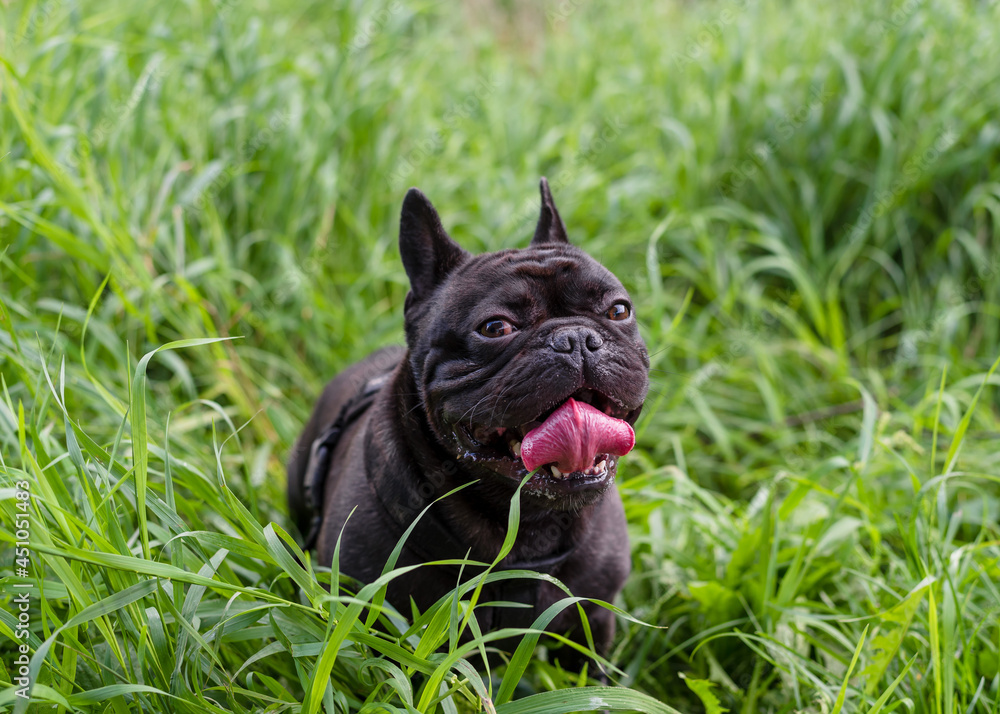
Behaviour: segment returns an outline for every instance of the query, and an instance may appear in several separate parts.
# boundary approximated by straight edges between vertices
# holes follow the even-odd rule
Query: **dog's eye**
[[[618,302],[610,307],[605,314],[609,319],[618,321],[627,319],[631,314],[631,309],[627,303],[623,302]]]
[[[515,332],[517,328],[508,321],[501,318],[492,318],[479,325],[478,332],[485,337],[494,338],[507,336]]]

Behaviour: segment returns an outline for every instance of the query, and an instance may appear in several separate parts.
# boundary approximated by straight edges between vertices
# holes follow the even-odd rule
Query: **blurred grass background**
[[[408,286],[396,250],[398,210],[407,186],[417,185],[434,201],[452,235],[473,252],[526,245],[537,216],[537,177],[547,175],[572,239],[616,272],[631,291],[653,362],[653,390],[619,478],[632,530],[634,571],[621,605],[659,630],[620,621],[613,680],[682,710],[1000,712],[1000,468],[1000,415],[992,367],[1000,352],[1000,6],[995,2],[812,3],[745,0],[643,4],[480,0],[459,4],[197,0],[181,2],[4,2],[0,78],[0,434],[4,544],[12,546],[17,479],[33,483],[36,569],[29,579],[46,595],[33,620],[33,650],[76,614],[130,587],[135,599],[55,634],[34,694],[69,711],[297,711],[330,633],[325,623],[346,607],[301,594],[267,524],[290,529],[283,501],[284,459],[324,382],[345,365],[402,338],[402,301]],[[435,646],[407,658],[362,627],[334,665],[327,710],[418,706]],[[521,694],[578,685],[538,656],[524,673]],[[477,711],[485,699],[466,673],[433,705]],[[14,682],[14,619],[0,615],[5,682]],[[173,340],[239,337],[163,352],[139,366],[140,357]],[[5,599],[17,582],[11,547],[0,564]]]

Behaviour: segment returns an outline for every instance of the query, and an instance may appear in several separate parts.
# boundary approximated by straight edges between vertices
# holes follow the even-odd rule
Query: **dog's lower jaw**
[[[504,513],[519,486],[522,518],[540,518],[551,513],[577,513],[599,502],[614,485],[620,457],[606,457],[601,474],[588,475],[580,474],[558,478],[541,469],[526,482],[522,483],[528,472],[520,461],[501,463],[500,459],[481,456],[459,433],[462,425],[445,423],[435,424],[428,420],[418,419],[416,415],[423,414],[423,406],[416,395],[412,393],[409,398],[400,401],[399,413],[410,419],[412,425],[407,434],[420,433],[437,444],[431,459],[438,459],[437,463],[429,463],[427,470],[433,474],[443,465],[455,477],[448,481],[449,488],[436,491],[439,496],[460,485],[477,482],[464,490],[469,494],[478,493],[484,496],[483,510],[489,518],[500,507]],[[416,452],[427,452],[420,440],[410,440],[410,445]]]

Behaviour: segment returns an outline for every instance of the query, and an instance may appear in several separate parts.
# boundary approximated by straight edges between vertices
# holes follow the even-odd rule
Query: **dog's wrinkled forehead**
[[[604,282],[619,286],[618,280],[612,273],[581,249],[568,244],[555,244],[529,248],[507,250],[475,256],[467,265],[468,271],[485,270],[518,278],[548,281],[555,280],[594,283]]]
[[[516,250],[507,250],[473,257],[442,286],[441,298],[457,310],[461,308],[472,317],[490,317],[493,311],[499,311],[507,317],[527,317],[532,313],[544,311],[552,316],[569,315],[585,306],[600,305],[608,296],[625,297],[625,292],[619,280],[607,269],[582,250],[570,245],[561,244]]]

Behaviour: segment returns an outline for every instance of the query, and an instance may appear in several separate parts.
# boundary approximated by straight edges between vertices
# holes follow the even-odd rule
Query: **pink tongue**
[[[565,473],[579,472],[591,467],[597,455],[604,453],[620,456],[628,453],[634,446],[635,438],[633,430],[627,422],[611,417],[590,405],[570,398],[540,425],[526,434],[522,442],[521,457],[526,468],[530,471],[541,465],[554,462],[559,470]]]

